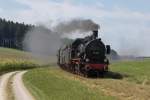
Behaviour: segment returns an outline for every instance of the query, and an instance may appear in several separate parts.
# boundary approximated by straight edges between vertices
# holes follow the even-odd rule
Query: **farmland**
[[[0,74],[2,74],[10,71],[21,70],[33,68],[38,66],[38,64],[36,64],[36,63],[32,58],[29,53],[13,49],[4,48],[0,48]]]
[[[112,71],[116,72],[121,73],[124,79],[124,80],[138,84],[149,85],[150,85],[150,71],[149,73],[150,69],[150,59],[143,59],[145,60],[130,61],[121,61],[117,63],[112,63],[111,68]]]
[[[35,98],[37,100],[119,100],[148,100],[150,97],[150,72],[149,74],[150,66],[150,59],[123,61],[111,62],[110,69],[110,71],[103,77],[105,78],[85,78],[81,76],[75,75],[71,73],[65,71],[59,68],[56,64],[52,63],[46,67],[39,66],[36,62],[30,55],[30,54],[26,52],[20,51],[14,49],[0,48],[0,74],[1,74],[12,71],[18,70],[31,69],[28,72],[24,74],[23,79],[24,83],[27,88]],[[52,58],[49,59],[53,62],[55,60]],[[10,96],[13,97],[12,93]]]
[[[147,100],[150,96],[150,87],[149,83],[150,81],[149,77],[150,77],[149,71],[150,69],[149,64],[150,66],[150,62],[149,58],[144,60],[132,61],[121,61],[112,63],[110,67],[110,72],[103,77],[105,78],[85,78],[81,76],[75,75],[64,71],[55,66],[51,66],[50,68],[45,68],[35,69],[27,72],[24,76],[24,81],[27,87],[31,92],[37,99],[38,100],[48,100],[52,99],[59,100],[66,100],[66,99],[70,100],[74,100],[78,99],[79,100],[84,100],[86,97],[86,100],[100,100],[100,98],[103,100],[117,100],[115,99],[124,100]]]
[[[110,96],[106,96],[102,93],[99,93],[99,91],[95,91],[95,90],[86,86],[81,82],[74,79],[68,79],[73,77],[73,75],[65,72],[57,67],[52,67],[50,68],[43,68],[32,70],[28,72],[24,76],[24,82],[25,84],[31,92],[35,97],[38,100],[113,100],[114,98]],[[76,76],[74,77],[75,79],[76,77]]]

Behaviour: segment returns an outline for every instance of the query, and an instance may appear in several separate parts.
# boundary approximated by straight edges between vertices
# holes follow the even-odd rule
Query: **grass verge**
[[[25,84],[29,90],[33,95],[36,99],[37,100],[114,100],[114,97],[104,95],[104,94],[97,91],[92,88],[90,88],[81,82],[77,80],[73,80],[65,77],[65,75],[72,75],[70,74],[64,74],[67,73],[58,68],[53,67],[51,68],[42,68],[36,69],[29,71],[23,76],[23,80]]]
[[[90,100],[112,100],[118,98],[116,99],[123,100],[148,100],[150,96],[150,72],[149,74],[150,66],[150,60],[148,59],[143,59],[145,60],[129,61],[123,61],[112,63],[110,66],[111,73],[107,75],[103,78],[96,78],[90,79],[92,78],[86,78],[66,72],[56,67],[48,68],[35,69],[30,71],[26,73],[23,80],[24,80],[25,84],[27,87],[37,99],[38,100]],[[118,77],[119,74],[119,79]]]

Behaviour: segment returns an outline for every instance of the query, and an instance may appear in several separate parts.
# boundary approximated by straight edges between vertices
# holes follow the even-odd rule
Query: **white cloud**
[[[124,9],[116,7],[110,11],[109,10],[105,10],[104,5],[101,3],[97,3],[94,5],[88,6],[90,5],[85,5],[81,4],[77,5],[78,4],[74,4],[70,1],[69,3],[68,0],[64,0],[64,2],[55,2],[47,0],[17,0],[18,2],[29,6],[32,9],[28,9],[18,12],[18,15],[20,15],[18,19],[21,18],[19,19],[23,18],[27,20],[24,21],[30,22],[29,21],[33,23],[39,21],[48,20],[53,19],[51,20],[61,19],[76,18],[76,17],[89,18],[96,19],[94,20],[109,18],[113,20],[139,20],[141,21],[150,20],[150,13],[146,13],[136,12],[131,11],[128,9]]]
[[[69,2],[65,1],[60,3],[56,2],[51,2],[47,0],[42,1],[28,0],[16,0],[19,2],[23,4],[29,5],[28,6],[32,9],[28,9],[18,12],[17,19],[23,20],[30,23],[34,23],[38,21],[53,20],[58,20],[72,18],[80,17],[87,18],[93,18],[98,14],[98,17],[102,17],[100,16],[103,15],[98,13],[103,13],[104,12],[97,8],[100,8],[101,5],[102,7],[101,3],[97,4],[97,6],[94,5],[90,7],[85,5],[75,5]]]
[[[105,7],[101,2],[94,5],[91,4],[90,6],[85,4],[86,5],[80,4],[75,4],[69,0],[65,0],[61,2],[55,2],[47,0],[17,0],[17,2],[27,5],[31,9],[25,9],[21,11],[17,11],[15,15],[11,15],[12,19],[15,19],[15,21],[20,21],[20,22],[24,21],[27,23],[35,23],[40,22],[68,20],[74,18],[88,18],[92,19],[102,26],[101,30],[102,34],[101,32],[102,39],[108,43],[111,43],[113,48],[114,48],[119,51],[119,53],[129,54],[133,54],[133,52],[137,51],[139,51],[134,54],[145,55],[150,54],[148,50],[150,49],[149,45],[145,46],[145,40],[147,42],[146,43],[150,43],[149,36],[150,31],[149,29],[150,25],[145,24],[150,22],[150,12],[144,13],[136,11],[131,11],[130,9],[126,8],[120,8],[116,6],[110,10],[105,9]],[[142,49],[146,50],[144,51],[140,50]]]

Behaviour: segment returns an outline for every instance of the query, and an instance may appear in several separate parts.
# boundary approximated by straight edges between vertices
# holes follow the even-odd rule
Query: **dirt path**
[[[23,74],[27,71],[23,71],[18,73],[14,76],[13,81],[13,89],[15,97],[15,100],[35,100],[33,98],[26,88],[23,83],[22,78]]]
[[[0,100],[7,100],[7,94],[8,96],[7,91],[7,84],[9,79],[12,75],[16,73],[17,72],[12,72],[5,74],[1,76],[0,81]]]
[[[2,75],[0,79],[0,100],[8,100],[8,95],[9,93],[7,92],[12,92],[11,95],[13,94],[14,96],[14,98],[11,98],[11,100],[34,100],[34,99],[25,87],[23,83],[22,78],[23,74],[27,71],[17,71],[19,72],[15,71],[17,72],[12,72]],[[10,91],[7,90],[8,85],[12,85],[8,87],[11,87],[12,90]],[[11,84],[8,84],[8,83],[11,78],[12,82]],[[10,100],[10,97],[9,99]]]

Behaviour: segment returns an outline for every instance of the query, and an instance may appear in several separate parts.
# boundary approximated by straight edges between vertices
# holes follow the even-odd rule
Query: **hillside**
[[[14,49],[2,48],[0,48],[0,74],[1,74],[11,71],[20,70],[34,68],[38,66],[39,66],[32,58],[30,54],[29,53]]]

